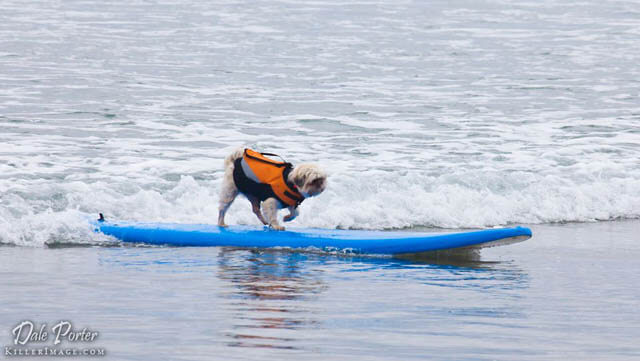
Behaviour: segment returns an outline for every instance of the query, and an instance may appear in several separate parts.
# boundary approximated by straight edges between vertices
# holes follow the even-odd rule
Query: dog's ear
[[[293,178],[293,180],[294,184],[298,187],[302,187],[304,186],[305,178],[306,178],[303,172],[298,172],[300,173],[295,174]]]

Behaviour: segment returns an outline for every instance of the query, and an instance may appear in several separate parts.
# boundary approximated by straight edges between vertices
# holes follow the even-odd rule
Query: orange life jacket
[[[235,183],[240,192],[256,197],[262,201],[266,200],[267,198],[274,197],[287,206],[298,206],[304,199],[294,184],[289,183],[287,178],[293,167],[290,163],[284,162],[279,162],[266,157],[265,155],[276,155],[268,153],[260,153],[250,149],[245,149],[243,157],[236,160],[233,174]]]

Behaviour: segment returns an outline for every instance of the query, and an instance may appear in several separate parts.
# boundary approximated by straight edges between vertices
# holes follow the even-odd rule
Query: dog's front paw
[[[270,227],[275,230],[282,231],[286,229],[282,226],[275,224],[276,225],[272,224],[271,223]]]

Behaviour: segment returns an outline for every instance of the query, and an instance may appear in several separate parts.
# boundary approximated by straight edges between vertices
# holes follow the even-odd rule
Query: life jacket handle
[[[265,156],[275,156],[281,159],[284,163],[290,164],[292,163],[287,162],[285,159],[278,155],[273,153],[259,153]]]
[[[262,159],[254,157],[249,154],[246,153],[246,148],[245,151],[246,156],[259,161],[269,163],[278,166],[292,167],[293,165],[285,160],[280,156],[276,154],[272,153],[266,153],[256,152],[264,156],[274,156],[280,158],[283,162],[285,164],[281,164],[281,165],[268,162]]]

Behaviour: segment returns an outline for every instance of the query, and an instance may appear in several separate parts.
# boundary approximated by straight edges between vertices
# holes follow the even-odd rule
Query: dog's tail
[[[244,152],[244,148],[238,148],[224,159],[224,168],[232,171],[234,167],[234,164],[236,160],[243,157]]]

